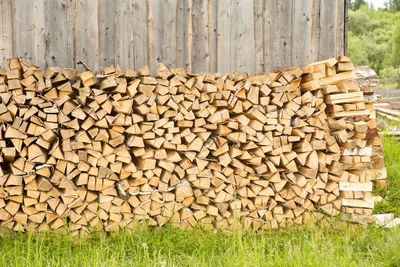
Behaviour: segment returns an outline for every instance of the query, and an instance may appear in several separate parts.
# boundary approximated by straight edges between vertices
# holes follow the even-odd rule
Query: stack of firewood
[[[373,187],[372,179],[373,180],[386,178],[386,171],[384,167],[382,152],[382,142],[378,135],[376,127],[376,116],[370,101],[364,99],[364,93],[370,94],[373,90],[369,87],[361,90],[353,75],[354,66],[348,57],[342,56],[338,58],[312,64],[314,67],[324,64],[326,69],[325,73],[320,73],[319,83],[321,87],[325,87],[325,102],[328,106],[327,110],[329,126],[331,133],[337,141],[341,149],[341,155],[340,160],[342,171],[335,177],[331,177],[333,180],[338,181],[342,200],[342,212],[350,215],[350,220],[363,221],[368,221],[371,217],[362,215],[371,215],[374,207],[374,200],[371,192]]]
[[[0,225],[19,231],[31,229],[68,229],[78,234],[96,230],[114,231],[124,227],[133,228],[139,223],[162,226],[166,223],[189,229],[198,226],[223,229],[230,228],[238,221],[246,228],[274,228],[306,223],[324,214],[337,215],[343,210],[348,213],[370,213],[370,184],[373,174],[369,166],[380,167],[384,164],[379,156],[371,156],[377,149],[368,149],[372,145],[379,145],[379,141],[371,131],[375,125],[359,91],[355,87],[350,60],[341,57],[301,68],[296,68],[250,77],[245,73],[234,72],[224,76],[212,73],[192,75],[181,69],[170,70],[161,64],[155,75],[151,77],[148,66],[136,71],[107,67],[97,76],[88,69],[79,75],[76,70],[53,67],[45,70],[18,58],[8,59],[6,71],[0,71]]]
[[[376,129],[375,120],[376,114],[387,117],[394,118],[389,114],[387,113],[387,109],[383,107],[374,107],[374,103],[377,103],[377,95],[375,95],[374,91],[379,81],[378,76],[375,71],[367,66],[359,66],[354,69],[355,80],[358,82],[360,89],[364,95],[364,100],[369,111],[371,112],[372,116],[370,116],[373,127],[369,127],[372,129]],[[372,179],[375,183],[376,187],[384,189],[388,189],[388,182],[386,173],[386,169],[384,167],[382,155],[382,141],[378,138],[373,139],[375,140],[370,140],[369,144],[373,151],[372,155],[375,161],[379,161],[379,163],[374,165],[372,169],[374,169]],[[374,130],[374,135],[376,138],[376,130]]]

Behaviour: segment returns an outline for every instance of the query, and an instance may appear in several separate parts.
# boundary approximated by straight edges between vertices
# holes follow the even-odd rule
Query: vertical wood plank
[[[218,24],[218,0],[209,0],[208,3],[208,23],[209,25],[208,30],[209,54],[209,71],[212,72],[217,72],[217,61],[218,57],[217,52],[217,48],[218,34],[217,30]]]
[[[13,34],[13,56],[18,56],[28,60],[32,61],[34,57],[34,45],[33,47],[34,39],[34,15],[32,11],[34,8],[34,1],[15,0],[11,1],[13,16],[12,14]]]
[[[147,11],[146,2],[143,0],[133,0],[133,18],[134,16],[133,26],[131,30],[133,35],[133,49],[132,53],[133,61],[133,66],[129,66],[129,67],[137,70],[148,64],[147,57],[148,57],[147,52]]]
[[[343,54],[347,56],[348,42],[348,14],[349,0],[343,0],[345,1],[344,10],[344,52]]]
[[[191,53],[192,27],[191,13],[192,11],[192,0],[177,0],[176,19],[176,53],[177,57],[176,62],[176,67],[185,69],[191,66],[190,62],[192,61],[190,57]]]
[[[172,67],[176,65],[175,33],[176,27],[176,19],[175,12],[170,12],[176,10],[177,0],[154,0],[148,1],[150,19],[149,17],[151,31],[150,34],[151,47],[150,51],[149,66],[151,71],[154,72],[158,69],[158,63],[162,62],[164,64],[168,67]]]
[[[230,21],[231,12],[230,7],[231,7],[230,0],[218,0],[218,41],[217,48],[218,46],[217,54],[218,59],[217,62],[217,71],[223,74],[229,73],[231,69],[231,42],[230,38],[231,34]]]
[[[294,0],[293,4],[292,39],[292,60],[293,66],[304,66],[310,63],[311,37],[312,21],[312,2],[309,0]]]
[[[255,53],[255,74],[258,74],[264,72],[264,32],[263,33],[264,25],[264,16],[263,18],[264,2],[266,1],[260,0],[254,0],[253,10],[254,22],[254,31]]]
[[[114,36],[115,44],[114,49],[115,59],[115,63],[123,69],[132,68],[134,62],[133,57],[134,46],[133,43],[133,32],[134,18],[133,5],[131,0],[121,0],[116,2],[116,12],[114,20],[115,26],[114,31]]]
[[[230,71],[236,70],[249,73],[254,75],[255,48],[254,41],[253,6],[253,0],[232,0],[231,3],[231,52],[230,56],[231,58],[231,67]]]
[[[116,45],[120,40],[116,38],[115,30],[115,21],[118,17],[117,16],[117,5],[115,1],[104,0],[100,0],[99,3],[99,51],[100,65],[104,67],[105,66],[116,65],[115,56]]]
[[[12,34],[13,30],[12,23],[12,15],[11,0],[3,0],[1,1],[0,2],[0,14],[2,14],[0,17],[0,66],[4,67],[6,66],[5,59],[12,57]]]
[[[77,61],[82,61],[86,63],[93,71],[100,71],[99,64],[99,34],[98,11],[99,9],[98,4],[98,0],[76,0],[75,34],[75,57]]]
[[[32,55],[34,63],[43,68],[51,66],[70,67],[74,67],[73,24],[73,0],[67,0],[62,2],[58,1],[42,0],[35,0],[33,9],[34,23],[33,55]]]
[[[208,27],[208,1],[195,0],[193,1],[192,20],[192,28],[193,32],[192,43],[192,52],[191,57],[192,69],[192,73],[207,72],[209,68],[209,51],[208,34],[209,36]]]
[[[312,5],[312,21],[311,40],[310,57],[310,61],[313,62],[318,61],[319,55],[319,43],[321,30],[320,19],[320,1],[322,0],[312,0],[313,4]]]
[[[293,23],[292,24],[293,18],[293,4],[294,6],[293,0],[281,0],[280,6],[281,10],[280,20],[279,24],[281,36],[280,40],[281,56],[281,63],[277,68],[283,68],[290,67],[294,64],[292,61],[292,55],[293,49],[292,38],[291,38],[293,31],[292,27]]]
[[[345,12],[344,13],[345,7],[345,0],[336,0],[336,8],[337,12],[336,25],[336,39],[335,44],[336,42],[335,49],[336,47],[335,56],[344,55],[345,50],[344,47],[345,40],[344,39],[344,34],[345,16],[344,18]]]
[[[328,0],[321,0],[320,13],[320,21],[321,31],[319,39],[319,51],[318,60],[321,60],[335,56],[336,36],[336,20],[337,16],[336,15],[337,11],[336,6],[336,1]]]
[[[42,68],[48,68],[47,59],[47,55],[49,51],[49,24],[47,23],[48,15],[47,11],[49,10],[49,1],[45,0],[33,0],[33,10],[31,10],[33,17],[33,40],[32,44],[33,48],[32,61],[36,64]]]
[[[154,73],[160,61],[170,67],[191,67],[193,72],[214,71],[225,73],[235,70],[245,71],[252,74],[295,65],[300,65],[345,53],[346,48],[345,21],[346,0],[209,0],[205,1],[195,0],[70,0],[59,1],[45,0],[2,0],[0,4],[1,19],[0,34],[0,56],[2,60],[11,56],[21,56],[45,68],[49,66],[74,67],[77,60],[85,61],[93,70],[99,71],[100,65],[120,64],[123,69],[132,68],[138,69],[148,63]]]
[[[281,9],[280,0],[273,0],[269,1],[266,1],[264,7],[263,16],[265,20],[264,25],[264,71],[271,71],[278,68],[282,65],[282,56],[281,52],[280,43],[281,34],[279,24],[280,23]]]

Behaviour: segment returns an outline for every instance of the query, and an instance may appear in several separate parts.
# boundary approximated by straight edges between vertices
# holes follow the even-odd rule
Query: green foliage
[[[366,1],[364,0],[350,0],[349,4],[349,8],[352,10],[357,10],[363,5],[367,5]]]
[[[394,64],[400,65],[400,23],[397,23],[394,29],[393,36],[393,40],[392,55],[392,59]]]
[[[397,78],[397,73],[394,69],[398,69],[400,61],[400,24],[399,13],[380,9],[376,10],[363,4],[357,11],[349,10],[348,17],[349,15],[348,50],[348,55],[352,58],[354,65],[368,65],[376,71],[381,78]]]
[[[360,12],[349,10],[348,17],[348,22],[350,26],[351,24],[351,33],[353,33],[357,36],[359,36],[367,32],[369,24],[369,18],[367,14],[363,12]]]
[[[400,11],[400,0],[387,0],[385,3],[385,8],[386,10],[395,11]]]
[[[396,68],[392,66],[387,66],[389,67],[384,67],[381,71],[381,73],[379,77],[382,79],[388,79],[397,78],[398,74],[398,68]],[[393,86],[397,87],[397,82],[396,84],[395,82]],[[390,86],[392,85],[388,85],[386,86]]]

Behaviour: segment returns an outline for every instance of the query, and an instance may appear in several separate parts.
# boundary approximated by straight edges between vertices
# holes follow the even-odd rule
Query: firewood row
[[[373,127],[369,127],[375,131],[376,127],[376,116],[379,112],[375,107],[375,103],[377,103],[377,97],[374,93],[374,90],[377,85],[379,81],[378,76],[375,71],[368,67],[364,66],[361,66],[354,69],[355,80],[359,83],[360,89],[364,95],[364,100],[366,104],[372,115],[370,118],[372,123]],[[372,177],[375,187],[386,190],[388,189],[389,183],[387,179],[386,170],[384,167],[384,164],[382,154],[382,142],[380,138],[375,138],[375,140],[370,140],[369,143],[372,148],[372,154],[374,158],[374,164],[373,169],[375,173]]]
[[[122,228],[133,228],[140,224],[159,226],[170,224],[187,230],[198,226],[213,229],[232,229],[238,220],[244,228],[267,229],[311,222],[326,214],[337,215],[342,211],[348,213],[369,214],[371,209],[370,181],[377,175],[371,166],[378,170],[383,166],[380,143],[372,115],[353,77],[351,62],[345,56],[301,67],[250,77],[246,73],[234,72],[223,76],[215,73],[193,75],[182,69],[169,69],[161,64],[153,77],[147,66],[137,71],[106,66],[98,76],[85,66],[85,72],[54,67],[44,70],[29,62],[17,58],[7,59],[7,70],[0,70],[0,225],[16,231],[39,230],[68,230],[77,234],[85,234],[96,230],[116,231]]]
[[[364,222],[373,220],[371,216],[374,205],[374,199],[372,194],[373,184],[375,180],[378,187],[382,187],[382,181],[386,181],[386,170],[384,167],[382,152],[382,141],[378,136],[376,121],[376,115],[373,109],[373,87],[371,87],[371,82],[366,81],[365,75],[359,75],[361,84],[368,87],[360,87],[353,73],[354,67],[349,58],[344,56],[341,56],[336,59],[332,59],[322,62],[313,63],[316,65],[324,64],[326,69],[326,73],[328,73],[328,69],[332,68],[336,70],[330,77],[320,79],[321,86],[326,85],[325,98],[327,105],[327,112],[330,131],[332,136],[334,136],[341,150],[341,156],[339,160],[341,164],[342,172],[338,178],[340,193],[342,200],[342,214],[350,215],[351,220],[356,221]]]

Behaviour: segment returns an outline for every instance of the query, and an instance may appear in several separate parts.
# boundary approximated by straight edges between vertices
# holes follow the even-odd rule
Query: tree
[[[387,0],[389,1],[385,2],[385,9],[391,11],[400,11],[400,0]]]
[[[399,66],[400,60],[400,24],[400,13],[381,9],[376,10],[363,4],[357,11],[349,10],[348,17],[349,15],[348,48],[348,55],[352,58],[354,65],[368,65],[376,71],[379,75],[390,76],[394,75],[394,70]]]
[[[349,4],[349,8],[354,11],[359,9],[362,5],[367,5],[366,1],[364,0],[350,0]]]
[[[397,23],[393,32],[392,41],[392,64],[398,66],[400,65],[400,23]]]
[[[369,20],[369,18],[367,14],[363,12],[360,12],[360,10],[356,11],[349,10],[348,16],[349,30],[353,32],[356,35],[360,35],[364,34],[368,32]]]

